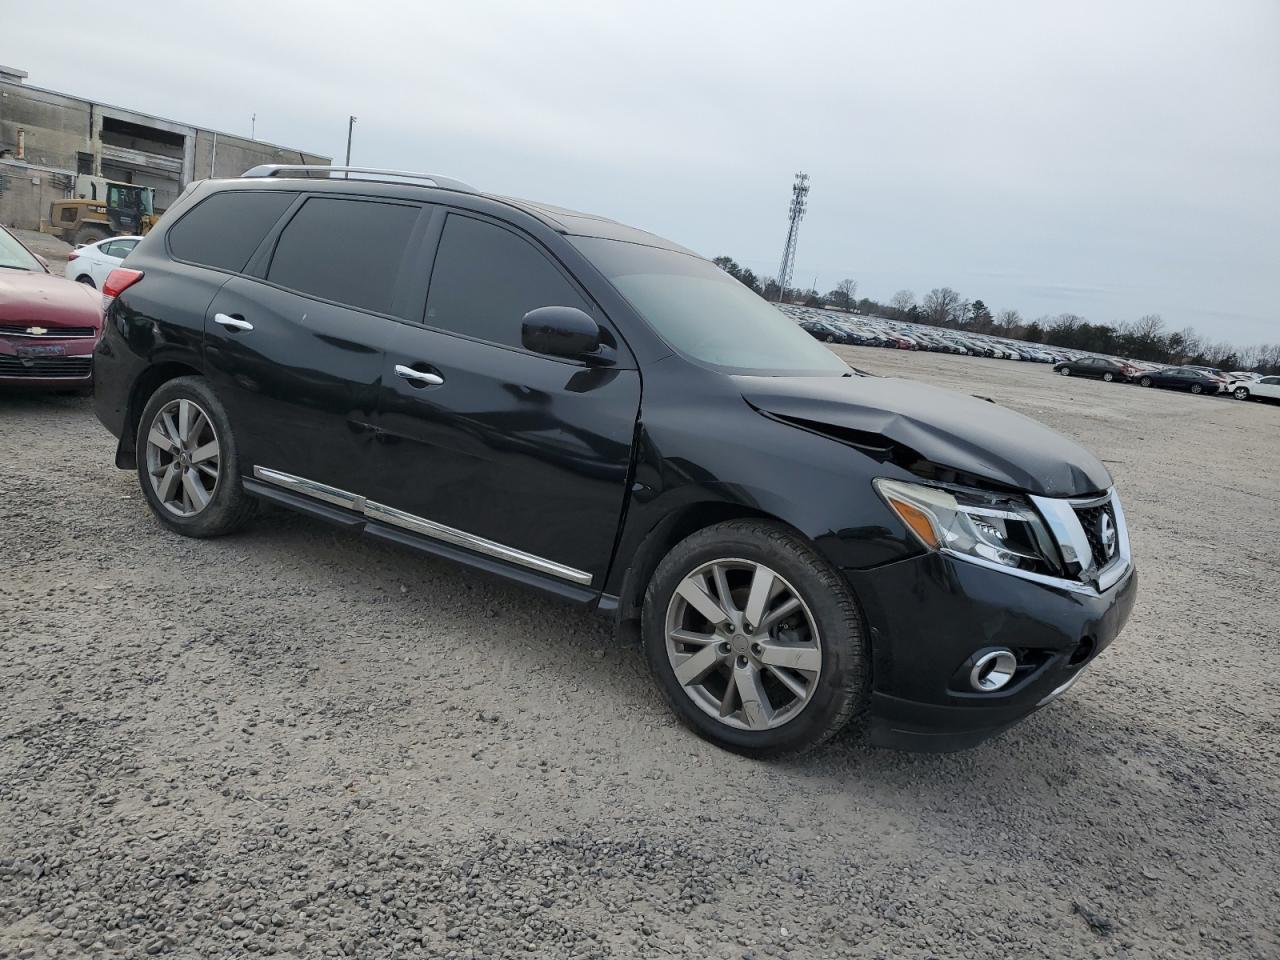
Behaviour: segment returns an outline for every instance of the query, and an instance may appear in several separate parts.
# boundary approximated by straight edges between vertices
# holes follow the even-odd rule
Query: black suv
[[[1084,449],[1033,421],[992,403],[907,381],[860,376],[775,309],[707,260],[658,237],[600,217],[484,194],[445,178],[351,170],[342,180],[311,168],[269,167],[191,186],[106,283],[106,330],[95,357],[97,415],[119,440],[115,465],[136,470],[150,508],[166,527],[195,538],[232,532],[265,500],[538,587],[619,620],[638,620],[657,687],[696,732],[739,752],[765,756],[809,747],[865,716],[874,743],[947,750],[974,744],[1057,697],[1124,626],[1137,592],[1124,518],[1107,469]]]

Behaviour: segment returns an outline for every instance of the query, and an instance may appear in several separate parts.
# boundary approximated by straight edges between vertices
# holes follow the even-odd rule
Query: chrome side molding
[[[498,559],[576,583],[590,586],[592,574],[397,509],[327,485],[272,469],[255,465],[253,471],[256,478],[302,495],[363,514],[366,518],[384,523]]]

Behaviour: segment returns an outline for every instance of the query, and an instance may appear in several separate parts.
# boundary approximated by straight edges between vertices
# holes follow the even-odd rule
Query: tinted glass
[[[360,200],[313,198],[308,200],[282,231],[267,276],[269,281],[305,294],[384,314],[391,312],[400,265],[420,211],[419,207]]]
[[[168,244],[173,256],[178,259],[207,266],[238,272],[242,270],[262,240],[293,200],[294,194],[260,191],[229,191],[215,194],[191,209],[168,231]]]
[[[0,227],[0,268],[9,268],[40,272],[44,272],[43,268],[31,253],[15,238]]]
[[[521,322],[527,311],[546,306],[572,306],[590,313],[591,308],[564,277],[534,245],[502,227],[463,216],[448,216],[431,276],[425,322],[430,326],[505,345],[521,346]]]
[[[841,376],[850,372],[847,365],[776,308],[710,262],[692,255],[631,243],[595,238],[569,237],[667,343],[693,359],[728,370],[761,373],[827,373]]]
[[[116,255],[122,257],[126,256],[137,245],[138,241],[133,239],[116,241]]]

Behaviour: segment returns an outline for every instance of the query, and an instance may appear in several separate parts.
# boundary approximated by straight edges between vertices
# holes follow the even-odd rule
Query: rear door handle
[[[221,313],[217,313],[214,318],[215,322],[225,327],[238,331],[251,331],[254,329],[252,324],[242,318],[236,317]]]
[[[438,374],[416,370],[408,366],[397,364],[395,368],[395,373],[415,385],[440,385],[444,383],[444,378]]]

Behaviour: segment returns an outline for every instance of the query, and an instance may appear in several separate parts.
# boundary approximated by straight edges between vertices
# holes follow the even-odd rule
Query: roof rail
[[[242,178],[268,178],[292,174],[335,173],[356,174],[366,175],[355,179],[370,180],[387,180],[394,182],[401,180],[421,180],[428,181],[439,188],[469,193],[478,193],[475,187],[455,179],[431,174],[363,167],[319,165],[293,165],[266,164],[253,167],[242,174]]]

